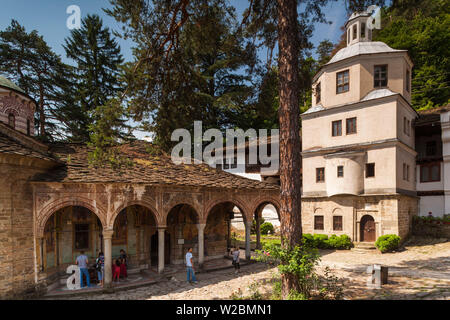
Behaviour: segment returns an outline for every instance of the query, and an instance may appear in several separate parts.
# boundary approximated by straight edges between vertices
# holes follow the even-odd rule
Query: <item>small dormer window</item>
[[[15,128],[15,118],[14,114],[10,113],[8,116],[8,123],[10,127]]]
[[[387,73],[387,65],[380,65],[374,67],[374,87],[377,88],[382,87],[386,87],[388,82]]]

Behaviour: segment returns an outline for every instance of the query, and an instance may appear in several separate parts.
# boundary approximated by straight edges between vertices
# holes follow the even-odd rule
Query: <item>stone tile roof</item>
[[[52,170],[48,173],[36,175],[32,181],[39,182],[82,183],[131,183],[151,185],[169,185],[237,189],[255,189],[276,190],[280,189],[277,185],[245,178],[213,168],[205,164],[183,164],[177,165],[172,162],[170,156],[157,150],[152,144],[144,141],[135,141],[119,147],[119,152],[133,162],[132,166],[114,170],[109,164],[101,168],[90,167],[88,159],[89,150],[87,146],[76,144],[56,144],[51,146],[51,151],[67,164]]]
[[[55,162],[60,161],[52,156],[48,151],[48,146],[38,141],[32,137],[26,135],[16,130],[1,122],[0,123],[0,154],[10,154],[29,157]]]
[[[44,160],[48,160],[55,161],[50,155],[39,152],[23,145],[10,138],[10,137],[0,132],[0,154],[12,154],[36,158]]]

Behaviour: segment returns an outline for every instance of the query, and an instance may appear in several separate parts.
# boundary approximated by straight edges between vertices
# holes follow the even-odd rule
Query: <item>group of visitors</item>
[[[113,261],[112,268],[113,280],[119,280],[120,282],[120,277],[127,278],[127,256],[124,250],[121,248],[119,258]],[[80,287],[83,288],[84,287],[83,274],[86,278],[86,283],[87,287],[90,287],[90,279],[88,267],[89,262],[88,258],[82,250],[79,255],[76,259],[76,263],[80,270]],[[104,270],[105,258],[103,252],[100,251],[95,263],[95,267],[97,274],[97,278],[99,282],[98,286],[103,286],[104,282]]]
[[[122,249],[121,248],[119,258],[115,260],[112,266],[113,276],[113,281],[120,281],[120,278],[127,278],[127,256],[124,250]]]
[[[127,278],[127,256],[124,250],[121,248],[119,258],[114,260],[112,267],[113,281],[120,281],[120,278]],[[82,250],[81,253],[76,259],[76,263],[80,269],[80,275],[81,279],[80,284],[83,289],[83,274],[86,278],[87,287],[90,287],[90,280],[88,268],[88,259]],[[186,253],[185,260],[187,271],[187,281],[190,283],[198,283],[195,274],[193,256],[192,252],[194,248],[190,247]],[[104,268],[105,258],[103,252],[100,252],[96,261],[95,266],[97,273],[100,287],[104,285]],[[235,273],[238,273],[240,269],[240,252],[238,247],[231,249],[232,259],[232,263],[235,268]]]

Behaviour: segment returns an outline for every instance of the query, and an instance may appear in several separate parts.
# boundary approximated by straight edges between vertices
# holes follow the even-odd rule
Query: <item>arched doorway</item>
[[[45,224],[43,238],[38,244],[39,249],[38,260],[41,269],[40,271],[45,273],[48,284],[58,281],[60,276],[65,275],[65,271],[69,265],[73,265],[77,257],[83,252],[88,258],[89,262],[90,272],[95,274],[95,271],[92,267],[94,261],[100,251],[103,251],[103,241],[102,232],[103,228],[100,220],[92,211],[85,207],[79,206],[67,206],[56,211],[48,218]],[[97,279],[94,274],[91,279]]]
[[[207,217],[204,240],[205,238],[205,260],[207,256],[210,259],[222,257],[227,254],[232,247],[240,246],[241,248],[245,246],[245,241],[247,229],[246,217],[243,210],[233,202],[229,201],[225,201],[214,205],[210,210]]]
[[[184,264],[184,258],[189,248],[192,247],[194,256],[198,257],[199,248],[198,247],[198,227],[199,219],[198,214],[192,206],[188,204],[178,204],[169,211],[167,218],[167,229],[165,233],[165,264],[173,263],[174,264]]]
[[[373,217],[369,215],[365,215],[361,218],[360,225],[360,241],[363,242],[374,242],[376,237],[376,233],[375,222]]]
[[[112,257],[113,261],[120,256],[120,250],[122,249],[127,253],[128,263],[128,269],[134,268],[145,269],[158,261],[157,255],[155,259],[151,256],[151,251],[152,247],[151,243],[152,235],[157,233],[155,214],[148,208],[138,204],[128,206],[121,210],[119,214],[115,218],[113,227],[114,231],[112,238]]]
[[[273,237],[277,234],[279,234],[280,228],[280,217],[278,209],[275,205],[270,202],[261,202],[257,207],[254,213],[251,234],[252,232],[252,237],[256,237],[256,249],[262,249],[261,241],[261,237],[267,236],[268,237]],[[263,229],[260,228],[263,224],[267,224],[267,226],[263,226]]]

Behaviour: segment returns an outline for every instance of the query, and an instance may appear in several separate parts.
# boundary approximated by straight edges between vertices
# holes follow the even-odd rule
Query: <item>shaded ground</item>
[[[407,244],[403,251],[389,254],[371,253],[360,253],[352,251],[335,251],[325,250],[321,251],[322,259],[320,270],[329,265],[335,275],[342,279],[346,287],[344,291],[345,299],[439,299],[450,300],[450,242],[442,240],[413,239],[413,243]],[[258,291],[263,294],[269,294],[272,288],[270,283],[276,272],[276,268],[268,268],[265,264],[258,263],[242,267],[240,274],[236,275],[233,269],[220,270],[198,275],[199,284],[187,284],[184,271],[173,274],[172,278],[163,280],[155,284],[140,288],[108,294],[98,294],[86,296],[71,297],[70,299],[162,299],[199,299],[203,300],[220,299],[230,299],[231,295],[241,291],[243,296],[249,296],[253,292],[249,287],[258,287]],[[367,266],[374,263],[389,266],[389,284],[383,285],[383,289],[368,289],[365,284],[368,276],[365,272]]]

